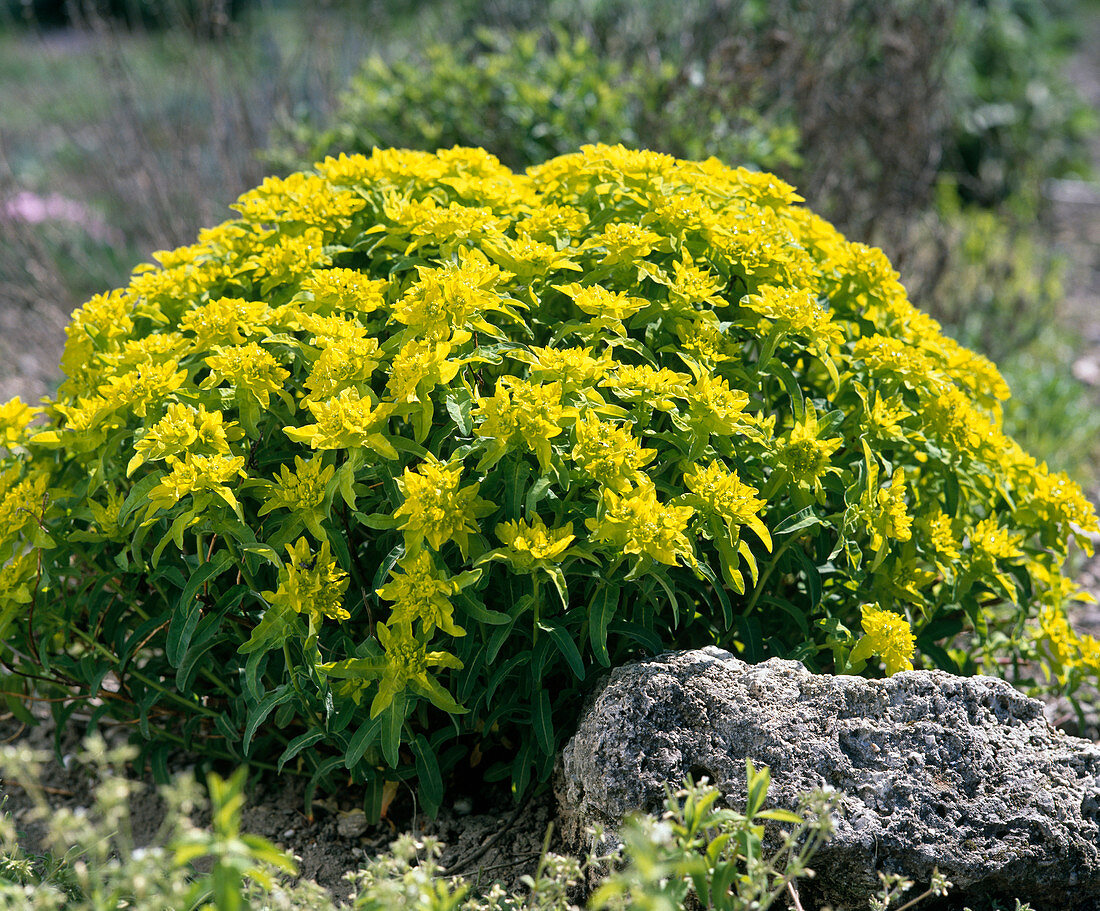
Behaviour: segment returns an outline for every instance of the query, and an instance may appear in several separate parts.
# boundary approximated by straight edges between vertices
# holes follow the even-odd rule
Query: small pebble
[[[361,809],[355,809],[347,812],[339,813],[337,821],[337,832],[343,838],[355,838],[361,836],[369,828],[365,812]]]
[[[293,838],[296,834],[296,830],[292,828],[289,828],[282,833],[282,838],[287,839]]]
[[[460,797],[455,800],[453,807],[456,814],[462,816],[469,815],[473,809],[473,802],[471,798],[467,797]]]

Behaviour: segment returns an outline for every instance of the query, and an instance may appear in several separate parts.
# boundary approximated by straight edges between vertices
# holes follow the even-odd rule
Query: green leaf
[[[377,530],[390,530],[396,528],[400,523],[400,519],[396,518],[392,515],[387,513],[376,513],[368,515],[356,511],[355,516],[359,522],[369,528]]]
[[[312,802],[318,787],[324,784],[325,790],[331,794],[334,790],[334,784],[328,777],[342,765],[342,756],[332,756],[319,763],[310,778],[304,791],[304,813],[308,816],[312,816]]]
[[[267,607],[260,621],[253,630],[249,640],[238,648],[239,654],[249,654],[258,650],[265,651],[280,647],[294,634],[297,623],[297,615],[289,604],[283,603]]]
[[[805,411],[805,406],[803,393],[790,367],[784,361],[776,359],[770,362],[765,372],[777,377],[781,381],[791,400],[793,413],[796,421],[802,421]]]
[[[275,549],[266,544],[260,543],[250,544],[242,548],[243,552],[257,554],[263,557],[273,565],[280,566],[282,561]]]
[[[750,759],[746,759],[747,785],[747,796],[745,816],[750,819],[754,818],[762,808],[771,782],[770,771],[766,766],[756,770]]]
[[[773,529],[773,535],[791,534],[814,526],[828,524],[815,514],[813,506],[808,506],[784,519]]]
[[[760,819],[766,819],[778,822],[796,824],[800,824],[804,823],[803,818],[790,811],[779,808],[774,809],[758,811],[753,818]]]
[[[300,735],[292,740],[277,761],[277,771],[281,772],[285,764],[296,756],[304,749],[317,743],[326,737],[326,732],[322,729],[316,729]]]
[[[700,561],[698,567],[700,573],[711,585],[712,589],[719,600],[722,609],[725,628],[729,629],[733,621],[733,615],[732,606],[724,587],[718,580],[714,572],[708,564]]]
[[[368,442],[384,441],[386,445],[383,449],[388,449],[390,453],[380,452],[384,458],[392,460],[396,458],[399,451],[412,455],[419,460],[426,459],[429,455],[429,449],[403,436],[385,437],[380,434],[375,434],[368,438]]]
[[[436,708],[453,715],[467,713],[467,709],[458,703],[448,691],[434,678],[425,674],[422,678],[409,680],[409,688],[415,692],[428,698]]]
[[[512,764],[511,773],[514,799],[519,799],[526,791],[530,781],[532,761],[532,742],[528,739],[522,745]]]
[[[354,488],[355,474],[355,470],[351,463],[345,463],[337,473],[336,477],[337,483],[337,487],[344,501],[350,509],[354,510],[356,503],[356,496]]]
[[[214,719],[216,729],[221,735],[225,737],[227,745],[234,745],[240,742],[241,731],[235,726],[226,714],[217,714]]]
[[[249,709],[246,716],[247,719],[242,742],[242,751],[247,756],[250,750],[252,740],[258,728],[274,708],[286,702],[294,696],[294,689],[288,684],[283,684],[269,693],[257,704]]]
[[[165,652],[170,664],[178,668],[181,664],[195,629],[202,615],[201,604],[195,600],[199,590],[211,580],[226,570],[233,562],[233,557],[228,551],[222,550],[193,572],[174,609],[166,641]]]
[[[819,569],[805,552],[800,547],[796,546],[789,550],[801,567],[805,581],[810,603],[809,608],[811,613],[820,604],[823,592],[821,577]]]
[[[569,599],[567,585],[564,573],[558,566],[554,566],[544,565],[545,572],[549,575],[560,598],[564,610],[568,610],[569,606]]]
[[[471,415],[472,400],[468,392],[462,386],[446,394],[444,401],[446,409],[449,415],[455,422],[462,436],[469,437],[472,428]]]
[[[949,605],[941,608],[926,625],[919,629],[918,640],[939,641],[945,639],[952,639],[965,628],[963,612],[955,606]]]
[[[248,592],[247,586],[239,585],[228,590],[217,603],[214,609],[201,620],[177,671],[176,680],[176,689],[181,692],[190,691],[193,679],[202,657],[219,642],[221,627],[227,613],[238,606]]]
[[[259,680],[260,664],[266,664],[266,651],[256,650],[249,654],[245,664],[244,682],[246,695],[253,701],[259,701],[263,696],[265,690]]]
[[[745,648],[743,658],[751,664],[759,663],[764,657],[760,626],[756,617],[740,616],[737,621],[738,635]]]
[[[426,440],[434,418],[434,407],[431,397],[425,396],[421,401],[421,406],[411,414],[415,441],[422,444]]]
[[[387,782],[385,778],[375,770],[370,770],[367,775],[363,804],[363,808],[369,821],[372,825],[380,822],[385,793],[385,789]]]
[[[555,745],[550,697],[546,689],[541,689],[536,696],[533,708],[533,718],[535,734],[539,744],[544,753],[552,755],[555,751]]]
[[[118,649],[119,659],[123,666],[132,658],[136,651],[155,629],[169,621],[171,615],[169,611],[150,618],[139,625],[128,638],[124,647]]]
[[[404,692],[395,694],[393,699],[378,717],[382,718],[382,748],[384,757],[391,768],[397,768],[400,762],[399,751],[405,718],[407,698]]]
[[[443,781],[437,760],[431,747],[423,734],[419,734],[410,744],[414,757],[419,788],[418,794],[429,816],[434,817],[438,811],[443,799]]]
[[[500,666],[495,666],[484,692],[485,705],[491,705],[497,689],[509,676],[516,666],[530,661],[531,655],[530,650],[523,650],[510,658]]]
[[[809,639],[810,633],[806,611],[791,602],[777,596],[766,595],[759,598],[759,604],[776,608],[787,614],[797,625],[804,638]]]
[[[361,760],[367,750],[378,738],[382,725],[382,714],[372,719],[363,722],[349,741],[344,757],[344,764],[346,768],[351,769]]]
[[[957,515],[960,496],[960,487],[957,474],[949,465],[944,472],[944,503],[943,510],[946,515],[953,518]]]
[[[607,648],[607,637],[608,627],[617,609],[620,593],[618,586],[606,583],[598,590],[589,611],[589,638],[596,659],[603,667],[609,667],[611,663]]]
[[[571,635],[561,626],[540,623],[539,628],[548,633],[558,650],[565,659],[573,673],[579,680],[583,680],[585,676],[585,668],[583,659]]]
[[[551,482],[548,477],[540,477],[532,486],[526,495],[524,503],[525,514],[530,519],[537,514],[537,508],[539,503],[546,495],[550,488]]]
[[[349,659],[321,665],[320,669],[326,676],[343,679],[359,680],[376,678],[384,672],[387,666],[387,661],[384,656]]]
[[[120,528],[124,528],[133,513],[148,503],[148,495],[153,488],[159,485],[164,476],[162,472],[154,472],[144,477],[133,486],[120,508],[117,521]]]
[[[5,693],[3,702],[6,708],[18,721],[29,726],[37,724],[38,720],[30,711],[26,703],[16,693]]]
[[[497,626],[509,623],[512,619],[508,614],[488,609],[476,598],[466,593],[460,593],[455,596],[455,601],[462,606],[465,613],[471,618],[484,623]]]
[[[181,554],[183,549],[183,532],[198,520],[198,516],[194,508],[178,515],[172,522],[167,533],[163,535],[156,545],[151,556],[151,562],[154,569],[158,566],[161,556],[169,543],[174,543]]]
[[[660,637],[651,630],[637,623],[620,620],[616,620],[608,625],[609,632],[614,632],[634,641],[654,655],[664,650],[665,646]]]

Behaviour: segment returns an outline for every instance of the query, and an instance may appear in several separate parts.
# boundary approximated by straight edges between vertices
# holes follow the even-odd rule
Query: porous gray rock
[[[884,680],[812,674],[798,662],[773,659],[753,667],[714,647],[662,656],[615,670],[585,712],[577,732],[564,751],[556,777],[561,829],[566,843],[583,851],[593,825],[614,831],[627,812],[659,812],[668,786],[678,787],[688,775],[709,777],[733,807],[744,806],[746,757],[772,770],[769,804],[795,809],[799,794],[818,788],[834,789],[840,796],[833,839],[814,858],[813,896],[838,908],[864,908],[878,884],[878,871],[900,873],[926,884],[936,866],[954,883],[951,903],[1020,898],[1038,909],[1100,910],[1100,746],[1053,730],[1045,720],[1041,703],[1023,696],[1003,681],[986,677],[961,678],[937,671],[902,672]]]

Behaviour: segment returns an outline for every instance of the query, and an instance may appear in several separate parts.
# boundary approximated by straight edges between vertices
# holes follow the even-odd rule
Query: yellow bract
[[[694,496],[687,500],[699,511],[713,515],[721,519],[732,532],[740,526],[749,526],[771,551],[771,534],[758,516],[767,504],[765,500],[757,497],[758,491],[754,486],[743,483],[736,471],[728,471],[722,463],[715,461],[705,466],[697,465],[684,476],[684,483]]]
[[[128,476],[147,461],[158,461],[189,452],[195,454],[230,454],[229,442],[241,439],[243,431],[234,424],[225,425],[223,415],[220,411],[210,412],[202,405],[197,408],[183,403],[173,403],[167,406],[165,415],[150,427],[134,444],[135,456],[130,460],[126,472]]]
[[[396,454],[383,432],[393,411],[393,405],[373,404],[370,398],[363,398],[355,387],[343,389],[336,397],[317,402],[309,401],[308,406],[317,423],[297,428],[284,428],[284,434],[294,441],[306,443],[313,449],[325,450],[364,447],[386,458],[396,458]]]
[[[321,523],[326,517],[325,505],[329,495],[329,487],[336,470],[334,465],[325,466],[319,455],[307,461],[296,455],[293,470],[285,464],[279,468],[279,476],[273,483],[269,482],[262,484],[267,491],[266,500],[257,513],[261,517],[279,508],[291,511],[296,519],[300,520],[318,540],[325,542],[329,539]]]
[[[576,442],[570,456],[581,471],[607,488],[622,493],[639,483],[639,470],[652,461],[657,454],[655,450],[643,449],[627,429],[610,422],[601,421],[594,413],[590,412],[574,425]]]
[[[477,496],[479,483],[461,486],[463,471],[461,465],[452,467],[430,458],[414,470],[406,469],[402,478],[396,480],[405,501],[394,511],[394,517],[401,520],[399,527],[404,533],[406,551],[411,555],[416,554],[425,541],[437,551],[448,541],[456,541],[464,555],[467,551],[469,535],[478,531],[477,518],[492,508]]]
[[[821,482],[824,475],[829,472],[839,472],[838,468],[830,463],[830,457],[844,443],[840,437],[821,439],[815,408],[809,406],[802,420],[795,423],[785,439],[777,448],[777,454],[780,464],[787,470],[798,485],[811,488],[820,496],[822,492]]]
[[[609,387],[622,400],[664,412],[672,412],[677,406],[675,400],[688,398],[687,387],[691,380],[690,376],[664,368],[656,369],[646,365],[617,364],[615,369],[608,378],[602,381],[600,385]]]
[[[22,444],[27,438],[27,428],[37,415],[41,414],[42,410],[24,404],[18,396],[0,405],[0,446],[8,448]]]
[[[606,328],[619,335],[624,335],[626,331],[622,322],[647,306],[649,302],[644,298],[630,296],[624,292],[609,290],[599,285],[582,286],[578,282],[566,285],[554,286],[557,290],[569,297],[579,309],[593,318],[592,322],[594,326]]]
[[[210,369],[210,375],[200,384],[201,388],[208,388],[224,384],[231,386],[237,395],[248,395],[264,408],[269,408],[271,394],[281,392],[283,382],[289,377],[289,371],[279,366],[272,354],[258,344],[249,343],[240,346],[215,348],[215,354],[206,358],[205,362]]]
[[[324,338],[314,340],[322,345],[321,352],[305,383],[310,392],[309,399],[316,400],[334,396],[351,387],[365,385],[380,362],[378,342],[372,338]]]
[[[551,455],[551,440],[561,434],[566,423],[576,417],[577,408],[562,406],[563,387],[560,383],[535,384],[510,376],[499,379],[495,396],[481,399],[477,404],[475,416],[481,421],[476,431],[477,436],[493,440],[496,447],[489,454],[495,456],[518,446],[533,450],[543,471],[549,467]]]
[[[293,545],[286,545],[290,561],[279,569],[277,591],[263,593],[274,608],[287,607],[296,613],[309,615],[316,625],[323,617],[340,621],[348,620],[351,614],[342,606],[343,594],[349,583],[348,574],[339,568],[331,554],[327,542],[322,544],[319,551],[313,553],[306,538],[301,538]]]
[[[862,605],[862,623],[865,635],[852,651],[850,660],[854,662],[867,660],[871,656],[882,657],[888,676],[901,671],[913,669],[912,658],[915,647],[915,641],[909,622],[903,617],[891,611],[881,609],[878,604]]]
[[[572,523],[568,523],[565,527],[549,529],[539,516],[532,524],[523,520],[506,522],[496,526],[495,533],[505,546],[507,559],[517,571],[527,572],[543,561],[552,563],[557,562],[575,539]]]
[[[681,560],[690,565],[695,562],[693,545],[688,536],[688,524],[695,511],[691,506],[678,506],[658,502],[654,485],[648,478],[642,477],[638,486],[620,495],[609,489],[604,489],[600,517],[586,521],[597,540],[621,549],[623,553],[644,556],[668,565],[674,565]]]
[[[394,603],[387,626],[398,624],[411,625],[417,621],[425,633],[430,634],[436,627],[451,636],[465,636],[465,630],[455,624],[450,596],[459,590],[459,585],[449,579],[436,568],[434,559],[428,551],[422,550],[414,556],[408,557],[398,563],[401,572],[390,571],[391,581],[377,590],[379,596]]]
[[[157,511],[172,508],[186,496],[204,492],[212,493],[232,507],[237,509],[237,501],[231,489],[225,485],[236,476],[245,477],[244,466],[245,460],[242,456],[233,457],[221,455],[204,456],[188,452],[182,459],[172,456],[168,457],[169,472],[158,485],[150,489],[147,514],[151,515]]]
[[[452,337],[457,330],[472,329],[495,335],[501,332],[486,320],[489,314],[500,313],[512,321],[523,321],[514,308],[523,305],[504,296],[498,289],[506,287],[514,276],[488,261],[483,253],[463,253],[457,262],[448,263],[438,268],[418,267],[419,277],[394,307],[392,319],[405,325],[418,337],[445,340]]]
[[[193,343],[196,349],[204,350],[223,345],[242,345],[251,338],[264,331],[272,316],[270,309],[262,302],[223,297],[217,299],[184,314],[180,321],[180,329],[193,335]]]

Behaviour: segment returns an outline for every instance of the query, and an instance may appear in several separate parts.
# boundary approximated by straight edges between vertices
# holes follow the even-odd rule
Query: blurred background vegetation
[[[1069,180],[1095,190],[1096,113],[1066,76],[1066,62],[1100,19],[1097,0],[481,0],[333,0],[305,5],[266,0],[0,0],[0,396],[34,397],[50,390],[67,315],[92,293],[118,284],[154,250],[190,242],[199,228],[231,216],[227,204],[267,173],[297,170],[326,155],[390,146],[432,149],[459,144],[484,146],[516,169],[597,140],[773,170],[796,185],[812,207],[851,237],[883,246],[915,299],[962,341],[997,360],[1015,392],[1005,419],[1027,448],[1095,488],[1100,417],[1095,390],[1076,380],[1068,367],[1100,339],[1099,319],[1066,307],[1063,274],[1081,248],[1060,243],[1049,189]]]

